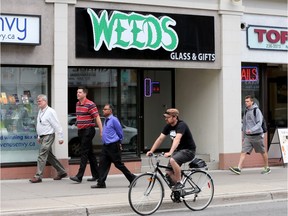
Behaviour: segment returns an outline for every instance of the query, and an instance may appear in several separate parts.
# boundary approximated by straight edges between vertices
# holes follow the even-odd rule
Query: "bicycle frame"
[[[172,188],[172,187],[169,183],[167,179],[163,173],[160,168],[164,168],[172,171],[174,170],[170,167],[163,165],[160,164],[160,159],[158,159],[159,156],[163,156],[163,154],[159,154],[161,155],[155,155],[154,157],[156,161],[156,164],[153,164],[152,159],[153,161],[153,157],[150,158],[153,168],[154,166],[154,170],[153,172],[149,172],[153,174],[153,178],[159,173],[162,178],[166,184],[171,190]],[[181,169],[182,182],[186,181],[186,180],[190,175],[198,169],[186,169],[185,170]],[[189,195],[195,193],[202,191],[201,190],[197,184],[192,180],[191,180],[193,184],[193,188],[194,186],[196,190],[192,190],[194,191],[187,193],[186,191],[184,195]],[[184,179],[183,177],[184,175]]]
[[[159,154],[161,155],[156,155],[150,158],[150,161],[153,167],[154,167],[154,171],[152,172],[148,172],[153,174],[153,179],[155,175],[156,177],[158,173],[159,174],[161,174],[159,175],[163,178],[162,179],[171,190],[172,186],[170,186],[169,182],[166,178],[165,175],[160,168],[162,168],[173,171],[174,170],[170,167],[163,165],[160,164],[160,159],[158,159],[159,156],[163,156],[163,154]],[[152,159],[153,161],[153,157],[155,158],[156,162],[156,164],[153,164]]]

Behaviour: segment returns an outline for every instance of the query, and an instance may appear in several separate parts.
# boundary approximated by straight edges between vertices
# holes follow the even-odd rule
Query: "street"
[[[228,205],[220,205],[214,206],[212,205],[206,209],[202,211],[193,211],[184,208],[172,210],[162,210],[161,208],[155,213],[151,215],[155,216],[176,216],[180,214],[182,216],[212,216],[210,215],[217,216],[244,216],[248,215],[259,216],[288,216],[288,205],[287,200],[279,200],[277,201],[253,202],[247,203]],[[134,213],[129,214],[124,214],[127,216],[137,215]]]

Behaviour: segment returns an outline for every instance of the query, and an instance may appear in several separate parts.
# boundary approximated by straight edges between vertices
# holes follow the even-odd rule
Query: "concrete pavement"
[[[58,216],[73,215],[81,216],[104,215],[117,215],[134,214],[129,205],[128,198],[128,187],[129,183],[123,175],[109,175],[107,181],[107,189],[91,189],[90,186],[96,182],[88,182],[85,177],[81,184],[72,182],[69,178],[65,178],[60,181],[55,181],[51,178],[43,179],[42,183],[31,184],[28,179],[14,180],[1,180],[1,215],[6,216],[16,215],[37,216],[54,215]],[[210,205],[227,204],[250,201],[273,200],[283,199],[288,200],[287,171],[287,167],[271,167],[272,171],[268,176],[260,174],[262,168],[244,169],[241,175],[236,175],[228,170],[213,170],[209,171],[214,181],[215,189],[214,199]],[[171,203],[169,187],[165,186],[165,195],[164,200],[160,209],[175,208],[186,208],[183,203]]]

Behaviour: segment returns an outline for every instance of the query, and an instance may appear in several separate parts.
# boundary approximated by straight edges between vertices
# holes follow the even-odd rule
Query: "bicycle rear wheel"
[[[163,186],[161,182],[157,176],[154,178],[152,173],[144,173],[136,178],[132,183],[129,189],[128,195],[129,201],[129,203],[134,212],[135,212],[140,215],[149,215],[154,213],[160,206],[162,202],[164,195],[164,190]]]
[[[206,208],[211,202],[213,198],[214,194],[214,185],[213,180],[209,174],[204,171],[198,170],[194,172],[193,172],[188,176],[183,184],[184,184],[184,193],[185,195],[183,201],[186,206],[190,209],[194,211],[202,210]]]

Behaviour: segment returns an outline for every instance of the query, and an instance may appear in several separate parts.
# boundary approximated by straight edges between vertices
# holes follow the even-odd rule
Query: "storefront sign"
[[[287,51],[288,49],[288,30],[287,28],[275,27],[255,26],[251,25],[247,27],[247,45],[249,49],[255,49],[276,50],[283,50]]]
[[[26,44],[30,44],[39,45],[40,43],[40,25],[41,21],[40,16],[20,15],[9,15],[1,14],[0,17],[0,43],[7,43]]]
[[[1,135],[0,138],[0,147],[1,151],[7,151],[26,150],[32,150],[39,149],[39,145],[37,143],[37,134],[35,133],[14,133],[16,134],[11,134]]]
[[[185,61],[215,61],[214,22],[214,17],[208,16],[178,15],[176,14],[160,14],[156,13],[150,14],[146,12],[115,11],[86,8],[76,8],[76,57],[111,58],[138,59],[172,60]]]
[[[258,67],[254,66],[246,66],[241,68],[241,72],[242,82],[248,82],[252,81],[253,82],[257,82],[259,80],[258,71]]]

